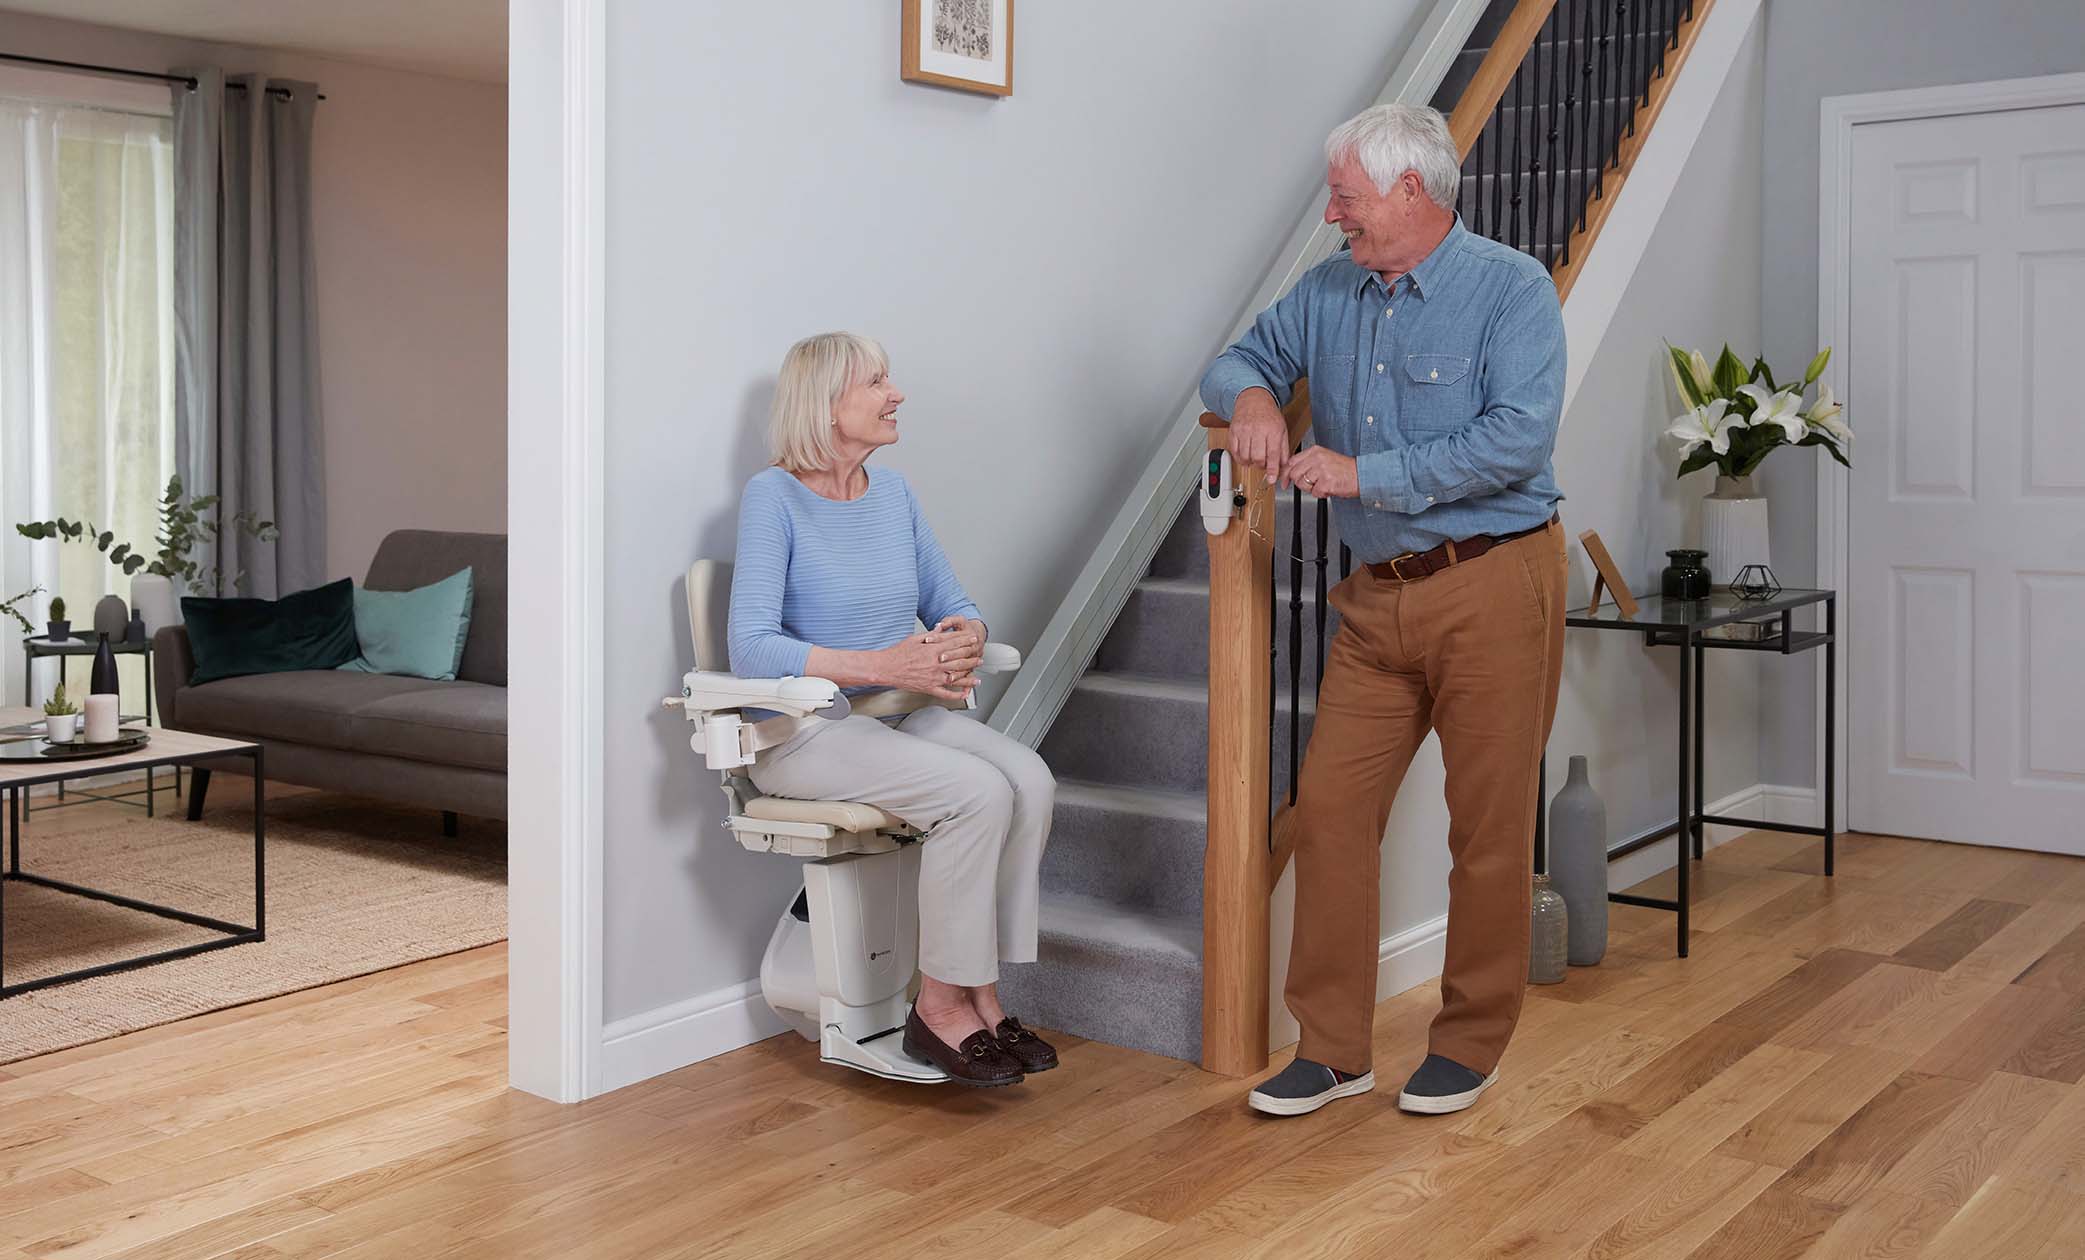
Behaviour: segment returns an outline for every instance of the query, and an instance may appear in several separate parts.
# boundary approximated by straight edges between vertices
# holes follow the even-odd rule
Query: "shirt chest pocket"
[[[1402,425],[1408,432],[1437,434],[1458,428],[1475,418],[1480,409],[1472,358],[1462,355],[1430,353],[1405,356],[1400,418]]]

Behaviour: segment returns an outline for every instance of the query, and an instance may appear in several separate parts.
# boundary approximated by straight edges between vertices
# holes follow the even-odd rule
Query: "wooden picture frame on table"
[[[1002,97],[1010,96],[1013,89],[1013,0],[901,0],[901,80]]]
[[[1611,592],[1623,617],[1633,619],[1640,608],[1596,531],[1589,529],[1580,534],[1580,541],[1595,568],[1596,574],[1587,608],[1588,614],[1596,613],[1603,600],[1603,585]]]

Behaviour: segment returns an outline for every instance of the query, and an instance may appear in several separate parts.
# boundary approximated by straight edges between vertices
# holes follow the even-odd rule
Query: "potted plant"
[[[261,542],[274,542],[280,537],[276,525],[251,511],[241,511],[224,521],[218,495],[187,497],[179,475],[170,478],[160,505],[160,529],[152,559],[128,542],[116,543],[113,532],[97,528],[93,523],[62,518],[17,524],[17,533],[32,540],[89,541],[131,580],[131,606],[144,615],[148,635],[179,620],[177,583],[193,592],[220,596],[226,588],[221,551],[215,547],[226,529]],[[211,560],[207,566],[194,555],[199,545],[212,547]],[[231,590],[241,590],[246,574],[241,569],[230,576]]]
[[[53,597],[49,604],[47,632],[53,642],[66,640],[70,634],[70,624],[66,616],[66,607],[62,597]]]
[[[72,740],[77,732],[79,709],[68,699],[62,679],[42,708],[46,716],[46,738],[54,742],[66,742]]]
[[[1770,451],[1787,445],[1823,447],[1840,465],[1851,467],[1846,452],[1852,436],[1828,385],[1819,385],[1816,398],[1806,409],[1802,399],[1823,373],[1831,352],[1828,346],[1813,358],[1800,385],[1780,386],[1761,357],[1748,370],[1727,345],[1713,366],[1698,352],[1666,344],[1674,381],[1686,411],[1672,420],[1664,433],[1680,441],[1679,477],[1713,465],[1717,472],[1714,490],[1703,500],[1702,543],[1712,581],[1726,586],[1745,565],[1769,563],[1767,502],[1752,483],[1752,475]]]

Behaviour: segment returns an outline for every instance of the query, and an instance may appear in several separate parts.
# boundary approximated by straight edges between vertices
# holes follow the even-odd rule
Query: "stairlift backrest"
[[[697,670],[724,673],[730,672],[728,641],[729,606],[733,567],[730,563],[700,558],[689,567],[686,580],[689,620],[694,652],[694,665]]]

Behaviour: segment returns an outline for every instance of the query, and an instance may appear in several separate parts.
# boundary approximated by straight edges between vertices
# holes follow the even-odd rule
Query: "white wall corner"
[[[1703,19],[1704,25],[1628,177],[1616,194],[1614,208],[1563,306],[1568,353],[1562,413],[1567,414],[1647,248],[1762,4],[1762,0],[1716,0]]]
[[[608,1024],[602,1031],[600,1091],[611,1091],[737,1049],[786,1031],[786,1026],[765,1001],[757,978]]]
[[[601,1090],[603,747],[602,715],[604,531],[602,445],[605,393],[602,329],[606,0],[514,0],[510,7],[508,339],[509,539],[519,578],[510,584],[509,897],[509,1079],[513,1087],[560,1102],[578,1102]]]

